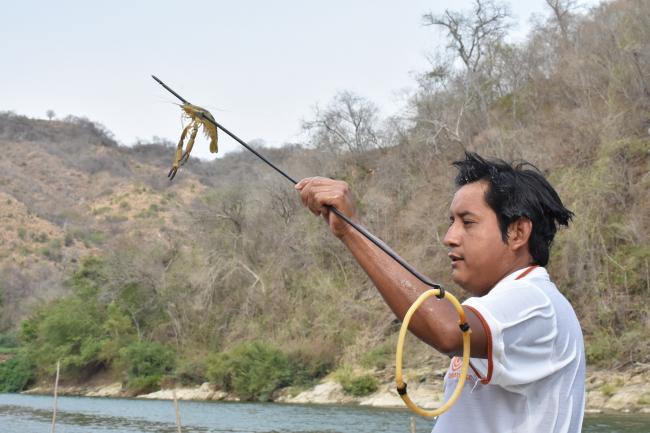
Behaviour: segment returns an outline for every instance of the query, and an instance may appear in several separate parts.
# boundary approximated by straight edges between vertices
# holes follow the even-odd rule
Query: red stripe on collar
[[[527,275],[539,265],[532,265],[527,268],[520,274],[516,277],[516,280],[524,278]]]

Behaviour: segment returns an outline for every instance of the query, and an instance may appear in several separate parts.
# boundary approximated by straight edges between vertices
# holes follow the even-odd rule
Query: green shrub
[[[101,359],[105,360],[106,362],[117,361],[121,359],[120,350],[129,345],[135,341],[137,337],[132,321],[128,314],[114,302],[112,302],[106,306],[106,317],[102,325],[103,331],[107,337],[103,342],[100,354]]]
[[[209,381],[215,384],[224,390],[232,391],[230,358],[228,353],[220,352],[222,353],[214,353],[209,355],[206,361],[206,375]]]
[[[101,287],[108,283],[110,278],[109,271],[103,261],[99,257],[89,256],[82,261],[79,267],[72,276],[66,283],[74,292],[85,300],[92,299],[96,299],[97,294]]]
[[[17,332],[11,331],[7,332],[0,333],[0,347],[9,348],[15,348],[19,346],[16,333]]]
[[[293,372],[292,385],[301,386],[311,385],[319,379],[327,375],[333,368],[335,364],[334,354],[331,352],[315,351],[308,348],[295,350],[287,355]]]
[[[27,352],[41,373],[53,374],[57,361],[61,361],[63,375],[77,376],[81,373],[91,373],[112,363],[121,357],[120,349],[134,341],[136,331],[129,316],[114,303],[106,304],[98,300],[101,288],[107,280],[107,272],[102,262],[95,258],[86,258],[77,271],[67,281],[67,285],[73,290],[74,295],[59,299],[35,311],[29,319],[22,322],[20,339]]]
[[[147,394],[159,390],[161,382],[163,376],[158,374],[153,375],[130,378],[127,383],[127,388],[131,395]]]
[[[371,394],[378,389],[378,381],[371,375],[355,375],[352,369],[349,365],[344,365],[335,372],[334,377],[341,385],[345,393],[359,397]]]
[[[200,384],[206,381],[207,377],[206,366],[206,361],[203,359],[184,359],[180,360],[176,369],[176,378],[183,386]]]
[[[156,342],[145,342],[141,341],[132,344],[124,348],[120,352],[124,362],[127,366],[127,388],[133,391],[142,392],[148,392],[157,389],[163,376],[171,374],[175,366],[175,354],[173,350]]]
[[[0,364],[0,392],[18,392],[23,390],[27,384],[31,382],[35,373],[35,368],[32,362],[23,354],[19,353],[18,355]]]
[[[70,230],[70,233],[73,239],[81,241],[84,245],[88,248],[101,245],[104,241],[104,237],[103,233],[93,230],[89,228],[75,228]]]
[[[293,371],[288,357],[280,351],[262,342],[250,342],[240,344],[227,353],[221,353],[210,356],[208,360],[207,375],[210,381],[220,386],[227,391],[231,391],[244,400],[256,400],[265,401],[269,400],[273,391],[281,387],[291,385],[293,377]]]
[[[122,215],[108,215],[104,217],[104,221],[108,223],[118,224],[129,220],[128,216]]]
[[[64,245],[67,247],[73,245],[74,241],[74,236],[70,233],[66,233],[64,239]]]
[[[638,397],[637,404],[642,405],[650,405],[650,392],[645,392],[647,393],[643,393],[639,398]]]
[[[385,369],[388,364],[393,356],[393,347],[387,344],[376,347],[369,351],[362,357],[361,361],[361,365],[366,368],[376,368],[380,370]]]
[[[588,364],[598,364],[606,362],[616,358],[619,350],[619,339],[612,333],[602,329],[586,339],[586,346],[585,350]]]
[[[600,387],[600,390],[603,395],[607,397],[612,397],[620,388],[620,386],[614,385],[616,384],[606,383]]]
[[[45,243],[49,241],[49,236],[46,234],[48,233],[32,233],[31,236],[32,240],[39,243]]]
[[[344,392],[356,396],[363,396],[368,395],[376,391],[378,387],[378,382],[373,376],[369,375],[364,375],[352,378],[350,382],[346,383],[343,387]]]
[[[93,209],[92,214],[95,215],[100,215],[110,211],[111,209],[111,208],[107,206],[102,206],[104,207],[101,207]]]
[[[23,323],[23,337],[30,355],[36,364],[47,372],[52,373],[59,359],[63,370],[74,371],[102,363],[99,355],[104,335],[102,331],[102,313],[94,302],[88,302],[74,296],[57,300],[30,320]]]
[[[60,239],[54,239],[49,242],[47,246],[41,249],[41,254],[47,258],[54,261],[58,262],[62,260],[63,256],[61,249],[62,247]]]

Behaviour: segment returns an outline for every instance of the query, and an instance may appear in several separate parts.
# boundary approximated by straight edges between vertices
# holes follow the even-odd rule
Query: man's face
[[[450,225],[442,243],[449,248],[449,256],[452,261],[452,275],[453,281],[474,295],[481,296],[487,293],[499,280],[505,276],[513,259],[512,253],[507,244],[503,242],[496,214],[487,204],[485,200],[485,193],[488,186],[487,182],[481,181],[467,184],[458,189],[453,198],[450,208]]]

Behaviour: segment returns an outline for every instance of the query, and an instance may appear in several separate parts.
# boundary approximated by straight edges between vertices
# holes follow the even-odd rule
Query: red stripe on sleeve
[[[489,383],[491,379],[493,370],[492,349],[492,337],[491,330],[487,322],[481,314],[474,308],[470,306],[466,305],[464,307],[472,311],[481,322],[487,337],[487,349],[488,369],[486,377],[481,377],[474,367],[472,365],[472,368],[476,373],[481,383],[485,385]]]

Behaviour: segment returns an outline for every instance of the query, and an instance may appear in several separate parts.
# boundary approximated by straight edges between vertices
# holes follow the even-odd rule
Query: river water
[[[266,403],[183,402],[179,402],[183,432],[227,432],[242,433],[247,432],[262,433],[266,432],[317,433],[377,433],[384,432],[409,433],[412,416],[407,410],[368,408],[353,406],[319,405],[293,405]],[[76,397],[59,397],[56,429],[57,433],[121,432],[126,433],[139,432],[176,433],[175,409],[171,401]],[[0,394],[0,433],[42,433],[50,431],[53,397],[12,394]],[[583,433],[650,433],[650,415],[627,414],[623,415],[588,415],[584,424]],[[429,433],[435,421],[415,417],[417,433]]]

